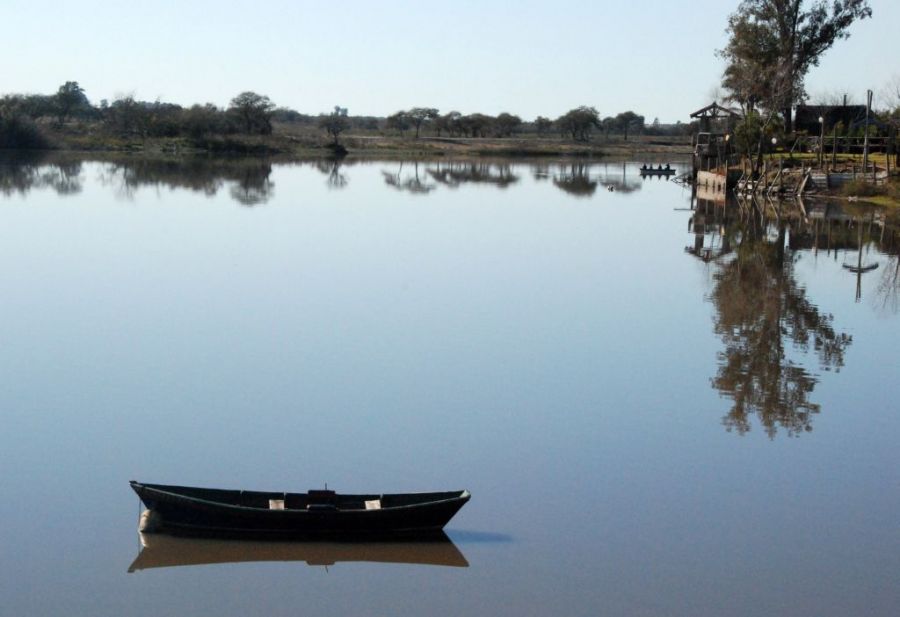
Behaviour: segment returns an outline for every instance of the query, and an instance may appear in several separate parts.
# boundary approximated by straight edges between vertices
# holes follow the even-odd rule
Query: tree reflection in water
[[[61,196],[73,195],[81,192],[83,187],[82,180],[82,160],[60,159],[49,163],[45,161],[46,157],[40,154],[26,155],[11,157],[3,157],[0,161],[0,194],[7,196],[17,193],[24,194],[33,189],[42,189],[49,188]]]
[[[249,157],[229,158],[225,157],[148,155],[130,156],[105,156],[100,160],[47,153],[49,154],[0,156],[0,194],[24,193],[32,189],[51,189],[62,195],[76,194],[82,190],[83,163],[100,163],[99,181],[126,199],[132,199],[136,191],[145,187],[161,187],[185,189],[213,196],[224,188],[237,203],[248,206],[267,203],[273,195],[274,185],[270,178],[273,168],[272,161]],[[498,160],[400,161],[395,168],[382,171],[385,184],[399,191],[427,195],[439,188],[455,189],[467,184],[482,185],[505,189],[521,181],[520,173],[527,164]],[[627,163],[601,164],[586,162],[550,164],[545,161],[530,164],[534,181],[552,180],[554,186],[574,197],[592,197],[600,185],[615,192],[630,193],[641,189],[642,181],[638,174],[629,172]],[[326,176],[329,189],[344,189],[349,183],[348,168],[354,165],[353,161],[328,159],[284,161],[285,165],[311,166]]]
[[[267,162],[252,166],[242,166],[232,178],[233,182],[229,193],[235,201],[245,206],[253,206],[266,203],[271,197],[274,185],[269,178],[272,170],[271,166]]]
[[[346,187],[348,183],[348,179],[342,170],[342,161],[339,159],[323,159],[315,162],[315,168],[319,171],[327,176],[327,184],[330,189],[342,189]]]
[[[628,162],[623,161],[616,163],[608,163],[598,164],[592,168],[595,170],[595,180],[608,189],[620,193],[631,193],[642,190],[644,184],[644,180],[633,166],[629,172]]]
[[[271,181],[272,164],[265,160],[249,158],[223,159],[200,157],[166,158],[140,157],[122,157],[100,162],[99,183],[111,188],[124,198],[131,199],[137,190],[144,187],[165,187],[191,190],[213,196],[224,186],[228,187],[230,196],[240,204],[250,206],[267,202],[272,196],[274,185]],[[83,162],[93,162],[88,159],[44,154],[31,156],[18,155],[0,159],[0,194],[25,193],[33,189],[51,189],[61,196],[80,193],[83,183]]]
[[[409,172],[409,168],[407,166],[407,175],[403,173],[404,162],[400,161],[396,174],[386,170],[382,171],[385,184],[399,191],[404,191],[416,194],[425,194],[429,193],[437,187],[434,183],[429,183],[420,176],[419,162],[415,160],[412,164],[412,173]]]
[[[900,310],[900,255],[894,255],[890,257],[886,267],[882,270],[881,279],[876,289],[876,302],[883,311],[895,314]]]
[[[498,163],[462,161],[439,162],[427,170],[428,174],[437,182],[450,188],[456,188],[464,184],[472,183],[479,184],[490,184],[502,189],[506,188],[519,181],[519,176],[513,173],[512,166],[508,163]]]
[[[594,194],[599,183],[595,180],[591,179],[589,174],[590,166],[583,163],[573,163],[567,168],[561,165],[558,174],[553,177],[553,184],[558,188],[571,195],[588,197]]]
[[[545,163],[538,163],[531,166],[533,180],[540,182],[548,180],[551,176],[550,169],[550,165]]]
[[[755,414],[768,435],[773,438],[781,427],[790,437],[812,430],[812,418],[821,408],[810,399],[818,379],[791,356],[790,351],[805,353],[813,348],[823,370],[838,370],[843,366],[845,350],[852,340],[850,336],[834,331],[832,316],[824,314],[807,298],[805,290],[795,279],[793,253],[785,253],[786,221],[782,219],[770,225],[748,216],[728,228],[734,252],[727,261],[717,262],[711,299],[716,310],[714,329],[726,347],[719,355],[719,370],[711,381],[714,387],[733,401],[733,406],[722,422],[728,430],[744,434],[751,429],[751,418]],[[775,236],[774,242],[768,238],[770,230]]]
[[[141,187],[165,186],[171,188],[180,188],[201,192],[210,196],[215,195],[223,185],[228,186],[230,196],[241,205],[250,206],[266,203],[272,196],[274,185],[271,181],[272,165],[267,160],[251,159],[212,159],[187,157],[175,159],[136,158],[107,164],[103,174],[104,181],[116,187],[120,194],[130,198]]]

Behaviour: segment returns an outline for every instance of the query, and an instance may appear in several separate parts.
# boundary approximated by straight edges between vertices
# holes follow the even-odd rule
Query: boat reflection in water
[[[329,566],[341,562],[364,562],[465,567],[469,565],[464,556],[446,534],[440,532],[422,540],[400,541],[344,541],[281,542],[273,541],[251,541],[171,536],[163,534],[139,533],[142,549],[127,571],[132,572],[153,568],[250,562],[304,562],[311,566]]]

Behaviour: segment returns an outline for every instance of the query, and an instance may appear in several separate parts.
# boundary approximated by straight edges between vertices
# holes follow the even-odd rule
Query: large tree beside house
[[[742,0],[737,9],[729,18],[727,32],[729,39],[725,48],[718,53],[727,62],[722,83],[733,102],[739,103],[746,113],[759,109],[783,115],[785,130],[791,131],[791,108],[805,98],[804,80],[810,69],[818,64],[824,53],[832,47],[836,41],[849,37],[849,28],[854,22],[872,16],[872,11],[867,0],[838,0],[807,2],[803,0]]]

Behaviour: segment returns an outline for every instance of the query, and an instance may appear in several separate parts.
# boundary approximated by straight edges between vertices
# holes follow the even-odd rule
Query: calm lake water
[[[0,613],[39,616],[154,615],[433,615],[895,616],[900,604],[900,361],[900,230],[889,216],[862,208],[810,203],[777,211],[765,204],[697,202],[673,181],[640,178],[639,163],[371,162],[360,164],[122,160],[5,160],[0,166],[0,466]],[[127,480],[297,492],[325,485],[345,493],[469,489],[474,496],[445,530],[450,541],[431,545],[239,544],[137,537],[138,503]],[[878,266],[858,276],[843,266]]]

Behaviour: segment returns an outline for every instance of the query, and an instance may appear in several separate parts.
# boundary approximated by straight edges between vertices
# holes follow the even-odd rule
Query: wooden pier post
[[[862,173],[864,181],[865,180],[867,172],[869,148],[869,122],[871,106],[873,94],[872,90],[867,90],[867,103],[865,121],[866,122],[864,136],[863,163]]]
[[[837,123],[833,127],[833,144],[831,162],[831,171],[833,172],[836,166],[836,161],[837,139]]]

